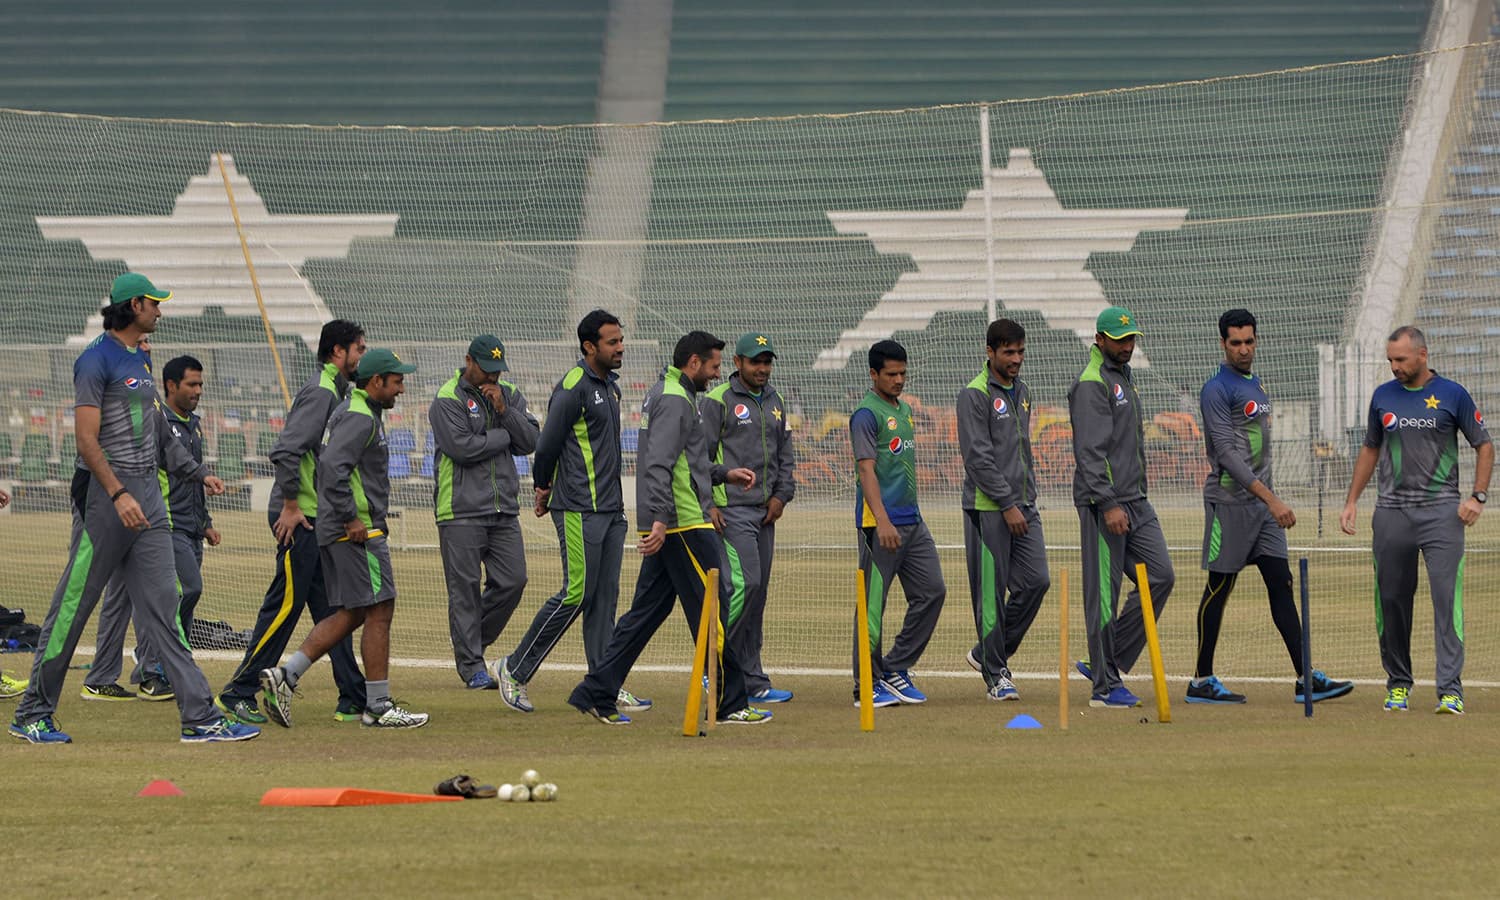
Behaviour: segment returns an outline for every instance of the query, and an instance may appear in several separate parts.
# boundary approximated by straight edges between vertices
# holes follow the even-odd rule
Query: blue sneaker
[[[1409,687],[1394,687],[1389,689],[1384,706],[1385,711],[1407,712],[1409,708]]]
[[[987,698],[996,701],[1016,701],[1020,700],[1018,691],[1011,677],[1008,669],[1004,669],[995,684],[990,687],[987,692]]]
[[[919,704],[927,701],[926,695],[919,691],[911,681],[907,670],[883,672],[879,683],[902,704]]]
[[[1077,660],[1075,663],[1075,669],[1085,678],[1092,681],[1092,673],[1090,663],[1085,660]]]
[[[1186,694],[1186,702],[1191,703],[1226,704],[1242,704],[1246,702],[1246,697],[1241,694],[1231,691],[1215,676],[1211,676],[1201,684],[1189,683]]]
[[[1339,697],[1351,692],[1354,686],[1352,682],[1331,680],[1321,671],[1315,670],[1312,674],[1312,698],[1313,702]],[[1298,680],[1295,685],[1294,702],[1299,703],[1304,703],[1304,685],[1302,680]]]
[[[876,681],[872,689],[873,708],[880,708],[896,706],[901,703],[900,699],[888,690],[882,681]],[[854,693],[854,705],[857,709],[860,705],[859,691],[856,686]]]
[[[1438,704],[1435,709],[1435,712],[1440,714],[1444,713],[1460,715],[1464,715],[1464,706],[1462,697],[1455,694],[1445,694],[1441,696]]]
[[[632,720],[627,716],[617,711],[612,713],[596,707],[592,707],[579,710],[602,724],[611,725],[630,725]]]
[[[229,717],[222,717],[215,722],[206,725],[186,727],[181,730],[181,743],[237,742],[251,740],[259,736],[261,732],[259,728],[234,722]]]
[[[1106,694],[1094,694],[1091,698],[1089,706],[1096,708],[1125,709],[1134,708],[1141,706],[1141,702],[1139,698],[1122,685],[1113,689]]]
[[[498,682],[486,671],[482,669],[468,679],[466,685],[467,689],[474,690],[497,690],[499,686]]]
[[[650,698],[639,697],[623,687],[617,692],[617,709],[637,712],[650,710],[653,706],[653,702]]]
[[[751,695],[750,699],[754,701],[765,703],[785,703],[793,700],[793,693],[789,691],[772,688],[771,687]]]
[[[34,744],[63,743],[71,743],[71,737],[57,728],[55,723],[51,717],[44,717],[36,721],[22,726],[14,721],[9,727],[10,734],[17,739]]]

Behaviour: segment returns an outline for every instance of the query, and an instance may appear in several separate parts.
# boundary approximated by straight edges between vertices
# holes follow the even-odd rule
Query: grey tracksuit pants
[[[880,547],[875,527],[861,528],[859,549],[860,565],[865,574],[867,613],[873,677],[879,679],[884,672],[906,671],[916,664],[929,641],[937,624],[946,596],[946,589],[935,543],[925,522],[919,521],[913,524],[896,526],[902,542],[894,552]],[[889,652],[882,652],[882,621],[891,584],[899,576],[907,601],[907,609],[901,630],[890,646]],[[857,629],[853,671],[858,684]]]
[[[1457,515],[1457,502],[1426,506],[1376,509],[1372,521],[1374,559],[1376,571],[1376,625],[1382,664],[1388,676],[1387,687],[1412,687],[1411,638],[1419,551],[1425,561],[1434,611],[1437,695],[1463,694],[1461,676],[1465,658],[1462,608],[1465,529]]]
[[[1029,526],[1025,535],[1012,535],[1000,511],[965,510],[964,530],[967,571],[978,638],[974,651],[986,684],[992,687],[1009,663],[1039,611],[1050,584],[1041,520],[1034,505],[1020,508]]]
[[[447,587],[450,634],[457,672],[465,682],[485,669],[484,651],[499,637],[520,602],[527,580],[523,540],[517,515],[492,514],[487,516],[462,518],[438,523],[440,551]]]
[[[1104,529],[1102,512],[1095,506],[1077,507],[1081,530],[1083,598],[1094,695],[1102,695],[1123,684],[1119,673],[1131,670],[1146,643],[1138,589],[1133,588],[1122,608],[1118,600],[1123,575],[1135,583],[1137,563],[1145,563],[1154,611],[1159,618],[1175,583],[1175,575],[1160,522],[1149,502],[1144,499],[1123,503],[1131,525],[1125,535],[1112,535]]]
[[[731,636],[736,645],[736,654],[746,671],[747,690],[751,696],[770,688],[772,684],[762,667],[763,621],[775,543],[775,523],[762,524],[766,511],[764,506],[729,506],[721,509],[725,527],[722,536],[726,563],[721,573],[721,602],[727,605],[727,621]]]
[[[110,577],[118,577],[131,599],[133,616],[143,642],[153,649],[173,686],[183,727],[203,725],[218,721],[209,686],[179,630],[178,613],[179,596],[175,579],[172,543],[159,482],[155,474],[122,477],[122,483],[139,504],[150,526],[138,532],[124,527],[109,496],[90,474],[79,470],[73,481],[73,522],[69,559],[55,592],[42,628],[29,686],[16,711],[15,722],[23,726],[55,713],[70,663],[84,627]]]
[[[95,660],[84,680],[85,685],[99,687],[116,683],[121,676],[126,629],[131,620],[131,602],[122,580],[118,577],[110,580],[99,606]],[[177,580],[181,595],[178,619],[184,640],[189,635],[194,611],[203,590],[201,568],[203,549],[202,541],[180,531],[171,531],[171,537]],[[144,643],[137,628],[137,662],[130,677],[131,683],[140,684],[145,675],[161,671],[156,651]]]

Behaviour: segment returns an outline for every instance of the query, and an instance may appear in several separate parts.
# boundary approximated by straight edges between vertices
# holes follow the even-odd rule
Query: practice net
[[[1390,216],[1416,218],[1416,237],[1400,248],[1408,285],[1380,325],[1430,324],[1435,368],[1466,383],[1484,406],[1500,393],[1489,340],[1500,320],[1479,279],[1494,256],[1486,116],[1470,113],[1486,72],[1483,48],[1059,98],[857,114],[622,127],[358,128],[149,121],[7,111],[0,114],[0,276],[8,289],[0,473],[16,500],[0,517],[4,602],[40,622],[67,557],[67,484],[73,463],[71,361],[93,333],[109,280],[128,267],[177,292],[153,341],[157,368],[182,351],[205,361],[208,454],[232,490],[212,503],[226,545],[207,551],[200,618],[248,629],[272,574],[266,455],[287,407],[236,229],[237,211],[289,390],[310,376],[319,324],[335,316],[361,321],[372,346],[389,346],[420,367],[387,422],[394,458],[395,656],[451,662],[442,571],[436,546],[426,405],[478,332],[505,339],[515,380],[540,415],[553,384],[579,354],[572,330],[584,311],[603,306],[624,319],[627,450],[644,396],[683,331],[703,327],[730,341],[749,329],[773,335],[780,354],[773,379],[787,399],[798,458],[798,497],[780,526],[763,655],[769,671],[848,671],[855,563],[848,414],[868,385],[864,350],[883,336],[903,341],[912,356],[908,398],[916,409],[922,509],[941,547],[949,598],[921,671],[960,672],[975,634],[963,561],[954,396],[981,368],[989,300],[1029,330],[1025,377],[1036,401],[1033,436],[1054,589],[1012,667],[1020,674],[1056,672],[1059,573],[1070,571],[1074,654],[1084,653],[1066,390],[1084,362],[1095,315],[1110,303],[1133,308],[1144,328],[1136,375],[1147,406],[1150,490],[1173,550],[1178,586],[1160,621],[1168,673],[1192,672],[1205,463],[1195,397],[1221,358],[1215,323],[1222,309],[1245,305],[1261,319],[1258,368],[1275,402],[1275,485],[1298,509],[1292,555],[1311,558],[1315,664],[1340,677],[1378,678],[1367,490],[1357,537],[1340,535],[1337,520],[1369,393],[1383,362],[1383,343],[1353,341]],[[1230,603],[1217,658],[1223,676],[1291,678],[1258,578],[1244,578]],[[1500,630],[1489,615],[1500,569],[1493,517],[1469,531],[1465,619],[1470,681],[1500,681]],[[490,658],[510,650],[540,603],[562,583],[552,524],[522,514],[531,586]],[[1415,152],[1440,175],[1416,204],[1396,205],[1402,165]],[[690,642],[675,616],[641,661],[686,667]],[[1449,109],[1423,118],[1422,87],[1445,65],[1459,76]],[[1432,676],[1431,626],[1424,574],[1413,641],[1418,676]],[[629,604],[639,559],[627,550],[619,613]],[[582,665],[580,638],[566,637],[552,661]],[[894,636],[904,607],[897,588],[884,627]],[[1474,456],[1464,447],[1460,473],[1467,491]],[[634,495],[633,453],[627,453],[626,495]]]

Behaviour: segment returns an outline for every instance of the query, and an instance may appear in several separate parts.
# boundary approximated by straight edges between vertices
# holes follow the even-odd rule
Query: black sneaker
[[[86,700],[115,701],[128,701],[136,699],[136,694],[114,683],[96,687],[84,684],[79,695]]]
[[[1354,687],[1353,682],[1329,679],[1324,672],[1315,670],[1312,674],[1312,701],[1317,702],[1342,696],[1351,692]],[[1299,679],[1295,684],[1294,695],[1294,703],[1305,703],[1303,681]]]
[[[138,699],[145,701],[159,702],[175,699],[175,692],[168,680],[161,676],[149,675],[141,683],[138,694]]]
[[[1194,684],[1190,682],[1186,694],[1186,702],[1191,703],[1232,704],[1241,704],[1246,702],[1246,696],[1229,690],[1216,676],[1211,676],[1201,684]]]

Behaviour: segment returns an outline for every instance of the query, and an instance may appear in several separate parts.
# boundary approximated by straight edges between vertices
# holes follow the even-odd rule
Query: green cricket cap
[[[483,371],[490,374],[508,371],[509,367],[505,356],[505,349],[503,343],[493,335],[486,334],[475,337],[469,346],[467,354],[479,367]]]
[[[1100,313],[1096,321],[1096,331],[1104,334],[1109,338],[1118,340],[1130,336],[1143,334],[1133,313],[1123,307],[1111,306]]]
[[[377,375],[397,373],[404,374],[415,372],[417,368],[413,365],[404,363],[394,352],[384,348],[370,349],[362,356],[357,368],[357,377],[362,380]]]
[[[739,338],[735,346],[735,355],[751,359],[763,354],[769,353],[773,358],[777,355],[771,338],[763,332],[749,332]]]
[[[145,276],[135,272],[127,272],[115,278],[110,291],[110,305],[122,304],[139,297],[145,297],[160,302],[168,300],[173,296],[172,292],[159,289]]]

